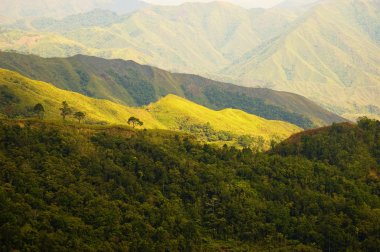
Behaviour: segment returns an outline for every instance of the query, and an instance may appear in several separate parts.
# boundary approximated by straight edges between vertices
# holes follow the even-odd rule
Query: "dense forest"
[[[380,122],[364,118],[356,125],[340,124],[299,134],[276,146],[268,153],[257,153],[249,149],[240,150],[225,146],[221,148],[201,144],[190,136],[166,131],[136,130],[130,128],[85,126],[70,124],[44,123],[37,120],[20,121],[0,120],[0,251],[43,251],[380,251]]]

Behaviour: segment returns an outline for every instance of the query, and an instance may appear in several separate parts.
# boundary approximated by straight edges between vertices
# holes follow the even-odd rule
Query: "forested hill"
[[[364,119],[357,126],[337,125],[300,136],[285,142],[271,153],[253,154],[249,149],[239,150],[232,147],[216,148],[206,145],[201,145],[186,135],[164,131],[138,131],[126,128],[100,127],[52,124],[35,121],[0,121],[0,250],[5,251],[77,251],[269,251],[377,251],[380,246],[380,162],[379,158],[380,138],[380,122]]]
[[[106,99],[129,106],[137,106],[146,105],[159,99],[169,94],[174,94],[215,110],[227,108],[234,108],[271,120],[277,120],[286,121],[304,128],[311,128],[316,126],[329,125],[334,122],[341,122],[346,120],[341,117],[324,109],[315,103],[301,96],[285,92],[280,92],[267,89],[255,88],[247,88],[215,81],[194,75],[180,74],[175,74],[153,67],[140,65],[132,61],[114,60],[108,60],[100,58],[80,55],[68,58],[43,58],[36,56],[4,52],[0,52],[0,67],[14,71],[30,78],[52,83],[60,88],[77,92],[93,97]]]

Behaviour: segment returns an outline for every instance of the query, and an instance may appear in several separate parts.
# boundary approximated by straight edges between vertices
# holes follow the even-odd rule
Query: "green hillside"
[[[379,185],[380,163],[379,157],[380,143],[380,122],[364,119],[356,126],[336,125],[311,137],[302,137],[302,141],[294,148],[285,143],[276,154],[255,154],[249,149],[239,150],[227,147],[214,148],[173,132],[143,131],[110,127],[97,128],[30,121],[18,121],[0,120],[0,250],[6,251],[227,251],[377,251],[379,247],[380,209]]]
[[[128,107],[106,100],[93,99],[77,93],[59,89],[50,84],[29,79],[11,71],[0,69],[0,112],[11,118],[18,118],[33,117],[32,107],[39,102],[45,107],[45,120],[61,120],[60,109],[62,101],[66,101],[75,111],[85,112],[87,116],[85,120],[86,124],[100,125],[111,124],[126,125],[129,117],[137,117],[144,123],[143,127],[149,129],[169,129],[177,131],[182,131],[195,134],[200,140],[222,144],[226,143],[243,146],[261,142],[259,148],[266,148],[271,140],[277,140],[284,139],[297,132],[301,131],[300,127],[281,121],[270,121],[238,110],[228,109],[220,111],[212,110],[174,95],[169,95],[155,103],[145,107]]]
[[[267,10],[247,10],[227,3],[194,3],[171,7],[165,6],[145,8],[132,14],[109,19],[108,14],[97,14],[100,22],[87,22],[83,20],[93,21],[93,16],[89,13],[62,20],[25,20],[5,27],[0,33],[0,48],[4,50],[14,50],[46,56],[71,56],[79,53],[107,58],[120,58],[160,67],[173,71],[199,74],[212,78],[245,86],[260,86],[282,91],[298,93],[351,120],[360,115],[367,114],[380,116],[379,89],[380,77],[380,65],[377,59],[380,58],[379,30],[380,24],[379,6],[376,1],[366,0],[326,0],[300,9],[300,1],[289,1],[283,5]]]
[[[316,126],[328,125],[334,122],[340,122],[344,119],[324,109],[307,99],[298,95],[284,92],[278,92],[267,89],[255,88],[246,88],[219,82],[193,75],[181,74],[175,74],[152,67],[139,65],[131,61],[115,60],[108,60],[80,55],[68,58],[43,58],[31,55],[25,55],[14,53],[0,52],[0,67],[16,71],[30,78],[41,80],[52,83],[60,88],[77,92],[96,98],[107,99],[122,104],[132,106],[140,106],[149,104],[169,94],[174,94],[215,110],[219,110],[227,108],[235,108],[271,120],[277,120],[286,121],[304,128],[309,128]]]
[[[239,76],[239,82],[248,85],[254,80],[259,80],[266,83],[270,87],[277,90],[285,90],[303,95],[348,118],[354,118],[361,114],[371,114],[379,116],[380,108],[379,98],[380,92],[380,65],[378,60],[380,56],[380,40],[379,35],[380,19],[378,14],[380,10],[379,5],[372,1],[358,0],[350,1],[327,1],[316,6],[309,11],[289,29],[275,40],[265,45],[256,48],[230,66],[226,67],[220,74],[226,73],[231,76]]]

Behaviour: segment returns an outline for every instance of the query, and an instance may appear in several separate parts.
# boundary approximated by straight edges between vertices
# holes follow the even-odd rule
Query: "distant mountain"
[[[319,2],[324,1],[322,0],[284,0],[274,8],[286,8],[290,9],[299,8],[303,9],[312,7],[313,5],[318,3]]]
[[[221,72],[231,76],[237,76],[241,83],[251,85],[253,80],[261,81],[266,86],[278,90],[284,90],[301,94],[324,105],[328,108],[348,118],[354,118],[362,114],[369,114],[380,115],[380,64],[379,60],[380,56],[380,6],[377,1],[357,0],[352,1],[338,0],[324,1],[312,8],[293,24],[292,27],[269,43],[263,44],[249,52],[233,64],[227,67]]]
[[[22,0],[2,0],[0,7],[0,15],[14,20],[24,18],[37,18],[41,17],[62,18],[68,16],[90,11],[97,9],[101,9],[113,11],[122,14],[129,13],[143,7],[147,6],[147,4],[138,0],[76,0],[47,0],[49,1],[41,0],[30,0],[26,1]]]
[[[345,117],[354,119],[358,116],[367,114],[380,116],[380,61],[380,6],[379,1],[363,0],[342,0],[302,1],[292,0],[270,9],[259,9],[247,10],[234,5],[220,2],[208,3],[190,3],[177,6],[152,6],[124,16],[113,16],[106,12],[91,13],[62,20],[23,21],[16,26],[4,26],[0,34],[0,48],[7,50],[14,50],[46,56],[64,57],[79,54],[94,55],[105,58],[120,58],[160,67],[173,71],[198,74],[223,81],[245,86],[257,86],[298,93]]]
[[[239,137],[244,136],[253,142],[261,138],[261,148],[267,147],[272,139],[282,140],[302,129],[287,122],[267,120],[235,109],[227,109],[219,111],[212,110],[174,95],[169,95],[145,107],[129,107],[106,100],[101,100],[87,97],[80,94],[59,89],[48,83],[32,80],[12,71],[0,69],[0,113],[11,118],[27,117],[32,115],[32,109],[35,104],[40,103],[45,107],[45,120],[60,120],[60,109],[62,101],[66,101],[75,111],[81,111],[87,114],[86,123],[98,125],[107,124],[127,125],[128,119],[132,116],[139,118],[144,124],[144,128],[153,129],[168,129],[176,131],[181,131],[194,134],[202,140],[210,142],[237,144]]]
[[[37,56],[12,53],[0,52],[0,67],[18,72],[30,78],[50,82],[60,88],[81,93],[92,97],[106,99],[122,104],[132,106],[140,106],[152,103],[169,94],[180,96],[209,108],[218,110],[228,108],[235,108],[271,120],[280,120],[289,122],[304,128],[344,121],[344,119],[322,108],[304,97],[286,92],[279,92],[261,88],[248,88],[215,81],[194,75],[182,74],[175,74],[153,67],[140,65],[132,61],[114,60],[107,60],[99,58],[80,55],[68,58],[42,58]]]

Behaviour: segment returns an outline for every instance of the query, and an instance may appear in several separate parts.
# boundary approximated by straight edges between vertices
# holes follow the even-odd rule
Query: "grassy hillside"
[[[380,93],[380,65],[378,59],[380,55],[380,45],[378,35],[378,28],[380,21],[378,14],[380,10],[378,4],[370,1],[358,0],[356,1],[327,1],[318,5],[311,9],[286,32],[270,43],[256,48],[220,73],[227,73],[232,76],[239,76],[240,82],[249,85],[252,80],[259,80],[265,82],[268,86],[277,90],[284,90],[304,95],[349,118],[353,118],[358,113],[379,115],[380,105],[378,97]]]
[[[286,121],[304,128],[309,128],[320,125],[326,125],[344,120],[344,119],[324,109],[307,99],[298,95],[258,88],[246,88],[219,82],[193,75],[181,74],[175,74],[152,67],[139,65],[131,61],[115,60],[108,60],[80,55],[68,58],[43,58],[31,55],[25,55],[14,53],[0,52],[0,67],[16,71],[28,77],[52,83],[60,88],[77,92],[93,97],[107,99],[122,104],[133,106],[140,106],[149,104],[169,94],[174,94],[215,110],[220,110],[226,108],[235,108],[268,119]]]
[[[0,94],[1,102],[0,112],[10,117],[27,117],[32,115],[32,109],[35,104],[40,103],[46,108],[45,118],[49,120],[61,120],[60,109],[62,101],[66,101],[75,111],[81,111],[87,113],[86,124],[111,124],[126,125],[128,120],[132,116],[139,118],[144,124],[144,128],[151,129],[168,129],[196,134],[202,141],[235,144],[239,144],[239,137],[248,136],[248,145],[255,140],[262,139],[261,148],[268,145],[269,141],[283,139],[302,129],[289,123],[278,121],[271,121],[237,110],[214,111],[174,95],[170,95],[146,107],[128,107],[106,100],[93,99],[77,93],[59,89],[50,84],[29,79],[11,71],[0,69]]]
[[[169,95],[155,103],[150,105],[146,108],[158,121],[172,129],[178,129],[186,126],[189,122],[193,125],[206,125],[208,124],[217,131],[222,131],[231,132],[240,135],[244,135],[263,136],[265,140],[269,140],[270,137],[277,136],[282,139],[288,135],[301,130],[290,123],[279,121],[271,121],[234,109],[226,109],[219,111],[212,110],[174,95]]]
[[[30,121],[26,125],[23,121],[0,120],[0,249],[4,251],[244,251],[308,251],[312,252],[329,251],[377,251],[379,247],[380,209],[379,185],[380,181],[379,139],[380,122],[363,120],[356,126],[346,127],[337,125],[310,138],[305,138],[295,149],[286,143],[279,155],[263,153],[256,155],[249,149],[242,150],[226,147],[218,148],[200,143],[191,138],[172,132],[162,132],[155,130],[141,131],[111,127],[94,128],[86,126]]]
[[[95,22],[91,25],[85,25],[77,20],[93,20],[90,14],[84,14],[80,17],[62,20],[45,20],[43,25],[29,20],[8,27],[0,33],[0,48],[38,54],[44,56],[69,56],[79,53],[109,58],[123,58],[179,72],[200,74],[241,85],[266,87],[278,90],[298,93],[317,102],[325,107],[351,119],[361,114],[380,115],[379,91],[380,65],[377,59],[380,58],[379,28],[380,24],[378,2],[368,0],[327,0],[300,8],[300,1],[289,1],[275,8],[267,10],[248,10],[226,3],[186,4],[174,7],[154,7],[146,8],[130,15],[109,19],[107,15],[97,14],[106,22]]]

